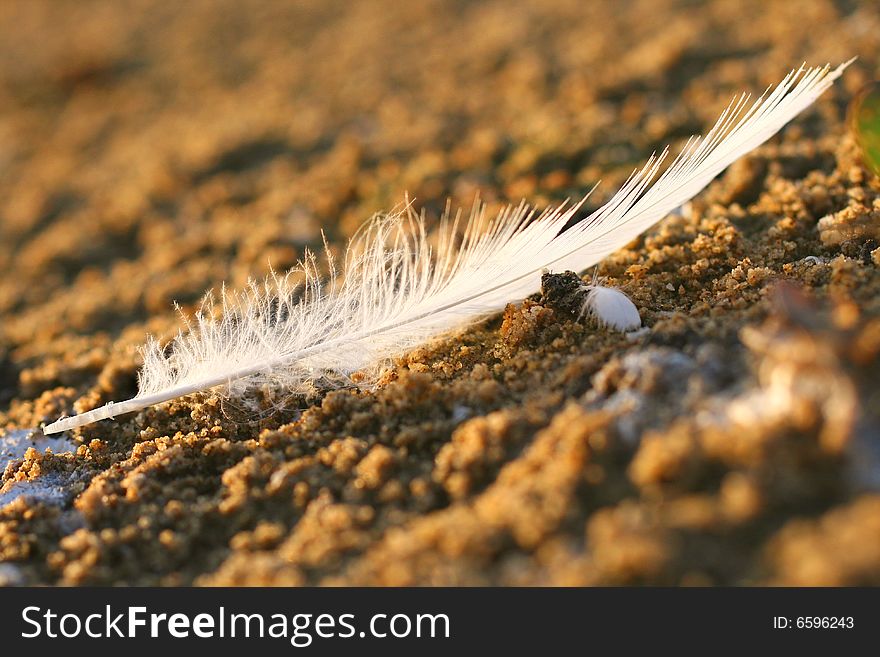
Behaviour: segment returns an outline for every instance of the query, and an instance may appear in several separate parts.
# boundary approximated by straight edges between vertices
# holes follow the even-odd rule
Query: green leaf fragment
[[[850,106],[850,125],[860,146],[865,163],[875,171],[873,172],[880,174],[880,83],[873,83],[860,92],[853,100]]]

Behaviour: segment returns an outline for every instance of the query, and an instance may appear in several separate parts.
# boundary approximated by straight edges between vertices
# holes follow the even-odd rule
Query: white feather
[[[340,380],[356,370],[375,376],[384,359],[403,352],[424,341],[480,319],[535,291],[543,268],[583,271],[625,244],[698,193],[727,166],[765,141],[824,92],[849,63],[832,70],[829,66],[793,71],[776,87],[748,106],[748,94],[735,99],[704,138],[692,137],[661,176],[656,175],[668,152],[650,158],[606,204],[573,226],[564,229],[584,202],[548,209],[538,216],[526,203],[504,210],[488,223],[481,208],[476,205],[458,243],[459,215],[444,217],[433,249],[422,219],[408,207],[403,212],[370,221],[349,245],[341,283],[334,272],[325,285],[320,280],[314,255],[308,255],[301,267],[285,276],[275,276],[240,293],[223,293],[219,310],[210,303],[166,350],[152,340],[145,347],[137,397],[56,421],[43,429],[48,435],[221,385],[235,389],[266,382],[292,390],[309,385],[316,379]]]

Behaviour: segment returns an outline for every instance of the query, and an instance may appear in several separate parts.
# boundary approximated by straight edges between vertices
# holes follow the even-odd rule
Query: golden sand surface
[[[880,59],[880,8],[873,2],[722,0],[423,2],[21,2],[0,2],[0,456],[0,584],[330,585],[880,584],[880,180],[864,167],[845,119],[846,104],[876,73]],[[736,92],[761,90],[801,63],[839,63],[860,56],[837,85],[777,137],[723,173],[681,216],[671,216],[603,262],[598,273],[633,299],[647,328],[634,338],[603,329],[572,311],[564,276],[544,279],[544,291],[466,332],[415,350],[396,362],[376,390],[319,390],[259,417],[208,393],[77,430],[62,443],[28,431],[61,415],[129,397],[136,391],[137,349],[148,333],[169,340],[182,324],[173,303],[191,313],[206,290],[290,267],[325,235],[338,249],[372,213],[399,205],[407,192],[435,218],[447,201],[469,208],[477,194],[493,208],[525,199],[540,206],[582,196],[601,178],[594,208],[651,152],[707,129]]]

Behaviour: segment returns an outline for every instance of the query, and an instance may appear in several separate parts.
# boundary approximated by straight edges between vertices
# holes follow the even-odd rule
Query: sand
[[[0,584],[357,585],[848,585],[880,583],[880,181],[863,163],[845,118],[847,103],[876,73],[880,40],[880,9],[870,2],[547,2],[218,2],[4,2],[0,8],[0,443]],[[632,336],[609,331],[577,313],[576,279],[559,271],[535,295],[465,333],[426,345],[395,362],[376,390],[317,390],[260,415],[208,394],[84,428],[53,444],[32,429],[63,414],[130,397],[136,390],[137,348],[149,333],[168,340],[182,324],[172,303],[191,313],[206,290],[290,267],[325,234],[337,250],[373,212],[391,209],[408,193],[436,219],[447,201],[469,208],[477,194],[493,208],[525,199],[540,206],[579,196],[603,179],[589,205],[596,208],[650,152],[706,129],[736,92],[762,90],[801,63],[839,62],[860,56],[838,85],[778,137],[729,169],[690,205],[605,260],[597,273],[634,300],[646,329]]]

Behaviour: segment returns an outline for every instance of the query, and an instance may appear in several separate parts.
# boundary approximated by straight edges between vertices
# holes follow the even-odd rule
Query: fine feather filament
[[[608,202],[581,221],[565,228],[586,199],[538,212],[525,203],[505,209],[488,221],[483,207],[476,203],[468,219],[446,212],[433,242],[427,235],[424,220],[408,205],[403,211],[369,221],[350,243],[340,277],[332,268],[327,282],[322,282],[314,254],[307,254],[301,266],[284,276],[273,275],[241,292],[222,292],[218,309],[210,299],[167,348],[152,339],[143,347],[138,396],[54,422],[43,429],[48,435],[222,385],[234,393],[252,385],[267,384],[293,390],[305,389],[317,379],[341,382],[357,370],[365,381],[375,380],[382,362],[432,338],[473,323],[536,291],[542,268],[581,271],[600,261],[692,198],[729,165],[767,140],[823,93],[850,62],[831,70],[830,66],[796,69],[752,104],[745,93],[731,103],[705,137],[692,137],[663,173],[659,173],[669,149],[650,157]]]

